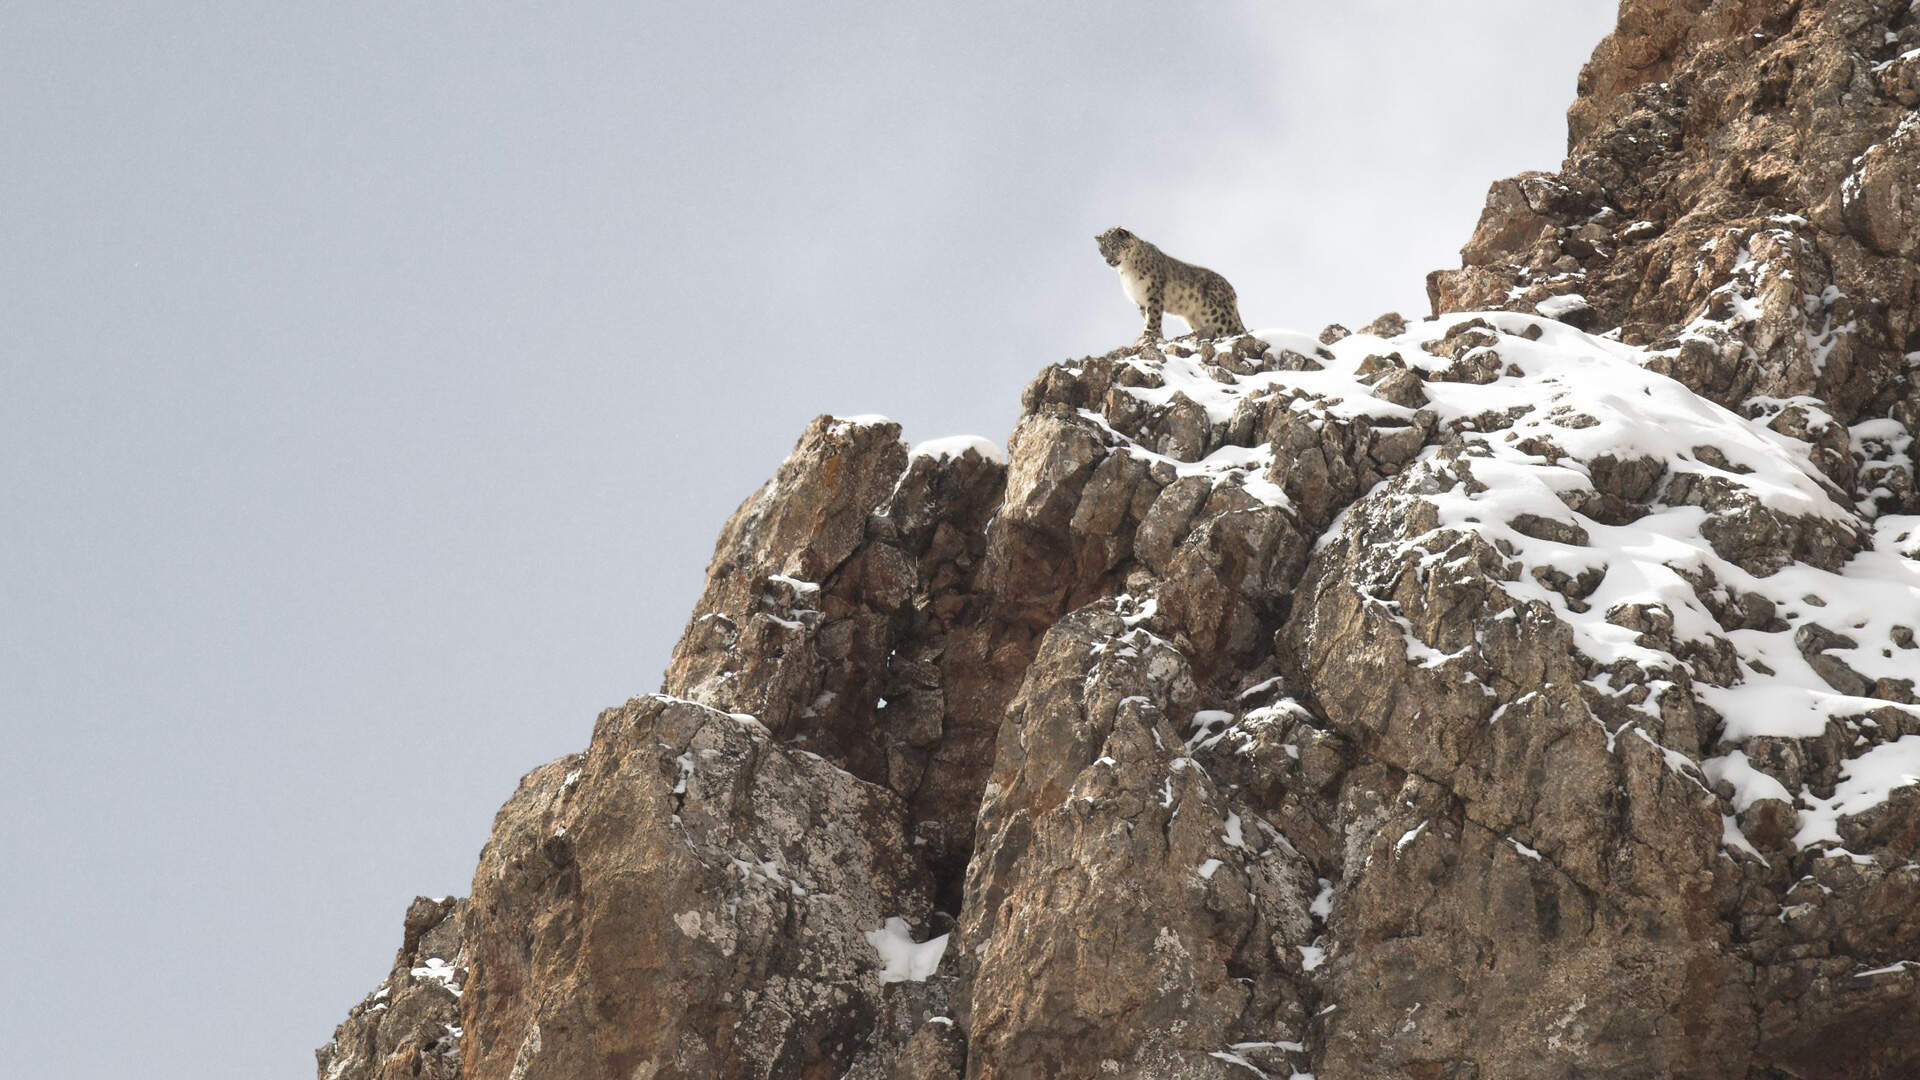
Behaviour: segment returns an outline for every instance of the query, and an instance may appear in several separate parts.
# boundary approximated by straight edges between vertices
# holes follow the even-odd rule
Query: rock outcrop
[[[403,942],[388,976],[366,999],[352,1008],[330,1042],[316,1053],[321,1078],[367,1078],[371,1080],[418,1078],[425,1080],[458,1080],[462,1066],[459,1002],[469,971],[462,933],[464,900],[418,897],[405,913]]]
[[[1559,173],[1530,173],[1494,184],[1460,270],[1438,271],[1428,281],[1436,311],[1534,310],[1650,348],[1652,365],[1735,411],[1779,406],[1765,399],[1816,398],[1823,413],[1812,428],[1892,416],[1911,429],[1916,417],[1909,387],[1909,356],[1920,344],[1920,13],[1894,0],[1803,2],[1623,0],[1619,23],[1581,74],[1579,97],[1569,114],[1572,150]],[[1843,437],[1833,465],[1849,467]]]
[[[890,421],[823,417],[727,524],[661,691],[602,714],[586,752],[535,769],[501,811],[466,901],[416,901],[393,972],[319,1053],[326,1080],[738,1077],[1574,1078],[1887,1078],[1919,1075],[1920,894],[1920,516],[1910,447],[1920,412],[1920,242],[1914,239],[1920,160],[1920,14],[1903,0],[1630,0],[1582,76],[1564,168],[1496,183],[1460,268],[1432,275],[1433,317],[1129,349],[1046,367],[1027,389],[1008,451],[963,438],[908,448]]]

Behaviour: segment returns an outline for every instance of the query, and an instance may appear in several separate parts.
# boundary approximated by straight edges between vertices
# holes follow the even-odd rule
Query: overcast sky
[[[813,414],[882,412],[904,422],[909,439],[1010,432],[1022,385],[1046,363],[1124,344],[1140,327],[1092,236],[1119,224],[1234,281],[1249,325],[1303,328],[1425,309],[1424,273],[1456,262],[1491,179],[1559,163],[1577,68],[1612,22],[1607,1],[1440,0],[992,3],[417,4],[109,3],[15,0],[0,9],[0,694],[7,741],[0,763],[0,1037],[9,1078],[257,1078],[312,1075],[312,1050],[388,969],[409,897],[464,892],[494,812],[526,769],[584,746],[597,710],[656,687],[725,515],[773,470]]]

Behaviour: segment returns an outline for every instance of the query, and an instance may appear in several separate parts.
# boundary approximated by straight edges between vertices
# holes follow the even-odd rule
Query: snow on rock
[[[1332,911],[1333,883],[1326,879],[1319,879],[1320,889],[1312,901],[1310,907],[1310,914],[1316,921],[1324,923],[1330,916]]]
[[[1207,838],[1231,851],[1259,837],[1266,850],[1358,851],[1339,879],[1305,878],[1305,929],[1327,922],[1337,879],[1343,911],[1386,912],[1473,844],[1499,844],[1502,870],[1552,884],[1571,912],[1590,890],[1619,887],[1604,853],[1630,843],[1653,896],[1691,859],[1736,875],[1789,873],[1783,846],[1820,858],[1911,782],[1903,734],[1920,728],[1912,695],[1917,653],[1899,646],[1920,620],[1917,522],[1881,510],[1906,506],[1911,437],[1893,420],[1843,426],[1810,397],[1752,398],[1741,411],[1717,404],[1669,375],[1672,346],[1640,347],[1577,329],[1574,293],[1531,313],[1483,310],[1307,336],[1266,330],[1225,342],[1167,342],[1049,368],[1027,390],[1029,416],[1015,437],[1005,519],[1054,538],[1077,566],[1129,568],[1119,614],[1129,632],[1148,627],[1203,665],[1231,655],[1246,681],[1181,711],[1144,801],[1179,820],[1228,821]],[[1310,814],[1235,803],[1236,784],[1290,799],[1340,772],[1341,739],[1440,793],[1379,810],[1378,847],[1315,836]],[[1132,764],[1109,747],[1071,764],[1104,763],[1062,803],[1091,836]],[[1178,864],[1187,881],[1261,883],[1257,862],[1213,848]],[[1817,363],[1850,331],[1832,296],[1813,291],[1807,343]],[[1291,606],[1280,640],[1236,629],[1252,623],[1273,582]],[[1748,277],[1769,273],[1770,235],[1728,255]],[[1624,835],[1620,804],[1634,802],[1672,836]],[[1715,311],[1722,320],[1759,317],[1742,277]],[[1334,962],[1314,975],[1356,992],[1369,976]],[[1254,665],[1276,653],[1303,666],[1278,678]],[[1195,785],[1217,788],[1218,805],[1195,805]],[[1094,654],[1127,656],[1119,633]],[[1098,679],[1074,679],[1089,703]],[[1723,963],[1703,942],[1700,965]],[[1638,943],[1608,939],[1595,954]],[[1140,738],[1162,749],[1158,726]],[[1264,581],[1245,566],[1278,568]]]
[[[330,1080],[370,1080],[389,1064],[426,1076],[586,1076],[605,1065],[689,1074],[1270,1076],[1545,1075],[1915,1075],[1920,1045],[1905,1022],[1920,999],[1920,716],[1920,519],[1913,475],[1920,281],[1920,26],[1904,0],[1698,5],[1622,0],[1620,28],[1583,75],[1566,166],[1495,183],[1460,267],[1428,278],[1436,319],[1162,342],[1049,366],[1027,387],[1006,454],[968,436],[909,447],[881,417],[821,418],[728,524],[663,690],[602,717],[587,754],[533,772],[495,823],[466,916],[407,941],[383,995],[361,1004],[320,1062]],[[938,943],[911,940],[955,894],[967,979],[939,978]],[[467,973],[458,1010],[433,958]]]
[[[968,453],[972,453],[987,461],[1005,464],[1006,458],[1005,452],[998,444],[987,438],[975,435],[961,435],[928,440],[915,445],[909,454],[913,458],[929,458],[937,460],[960,457]]]
[[[840,1008],[873,1008],[880,996],[867,929],[889,912],[924,921],[930,913],[923,878],[904,869],[890,878],[874,868],[912,866],[898,795],[859,779],[821,755],[777,740],[753,716],[666,694],[648,694],[601,714],[587,754],[552,763],[531,774],[500,813],[477,875],[464,933],[472,963],[462,1003],[485,1002],[482,1012],[465,1018],[462,1051],[470,1075],[509,1076],[525,1045],[540,1043],[530,1075],[591,1076],[608,1053],[651,1054],[656,1046],[675,1045],[691,1074],[778,1075],[777,1061],[795,1059]],[[741,989],[715,980],[712,972],[747,961],[755,966],[758,1008],[694,1051],[678,1046],[658,1002],[671,1001],[680,1014],[725,1012]],[[523,950],[523,940],[560,941],[581,925],[583,897],[620,910],[619,964],[573,948]],[[629,1018],[617,1028],[571,1029],[549,1023],[547,1009],[605,1010]],[[908,955],[903,977],[920,978],[937,960],[936,945],[916,952],[902,931]],[[428,979],[437,976],[436,951],[415,962]],[[568,787],[564,777],[576,769],[589,779]]]
[[[1401,852],[1416,841],[1426,830],[1430,823],[1423,820],[1420,824],[1404,832],[1396,842],[1393,849],[1396,854]]]
[[[831,418],[834,428],[843,431],[854,428],[863,427],[876,427],[894,423],[889,417],[879,414],[856,414],[847,416],[835,416]]]
[[[882,983],[909,981],[924,981],[934,974],[946,950],[949,935],[941,935],[922,942],[914,942],[908,922],[900,917],[888,917],[881,929],[864,933],[866,938],[879,954],[883,965],[878,977]]]
[[[1575,312],[1587,310],[1589,306],[1584,296],[1577,293],[1566,293],[1547,298],[1536,303],[1535,308],[1539,313],[1549,318],[1558,319]]]
[[[423,965],[409,969],[409,974],[414,978],[434,981],[447,988],[457,998],[462,993],[457,980],[455,967],[444,959],[437,957],[429,957]]]
[[[1143,385],[1118,388],[1151,409],[1195,407],[1210,425],[1227,425],[1256,403],[1280,399],[1315,423],[1413,423],[1417,411],[1378,393],[1403,382],[1380,374],[1403,369],[1418,375],[1420,400],[1440,434],[1409,467],[1436,476],[1415,498],[1434,508],[1433,530],[1405,541],[1411,551],[1439,531],[1474,532],[1507,554],[1513,571],[1502,587],[1515,601],[1543,605],[1571,629],[1579,652],[1599,671],[1639,670],[1669,680],[1683,674],[1699,702],[1720,718],[1719,742],[1730,751],[1756,738],[1808,738],[1910,700],[1899,687],[1919,671],[1912,653],[1880,647],[1920,621],[1920,564],[1905,551],[1920,537],[1920,520],[1890,515],[1868,521],[1813,461],[1813,447],[1767,426],[1784,406],[1765,402],[1754,419],[1723,409],[1647,366],[1657,354],[1522,313],[1481,311],[1416,322],[1390,337],[1359,332],[1314,349],[1310,367],[1267,366],[1239,375],[1191,356],[1143,354],[1131,361]],[[1255,438],[1175,460],[1177,474],[1239,485],[1289,513],[1297,510],[1284,487],[1297,462]],[[1780,782],[1723,753],[1707,774],[1734,784],[1740,811],[1756,797],[1795,799]],[[1882,787],[1869,787],[1838,801],[1798,796],[1814,837],[1826,813],[1857,814]],[[1453,657],[1423,642],[1383,599],[1382,613],[1402,626],[1410,665],[1443,666]],[[1254,718],[1197,713],[1195,744],[1219,742]],[[1308,348],[1297,334],[1262,330],[1268,356]],[[1885,422],[1854,434],[1906,451],[1903,429]],[[1620,694],[1632,686],[1602,675],[1595,689]],[[1173,457],[1128,441],[1128,451],[1156,461]],[[1653,717],[1657,694],[1636,707]],[[1111,437],[1116,426],[1095,412]]]
[[[337,1028],[331,1041],[317,1052],[318,1076],[340,1080],[402,1075],[430,1080],[456,1080],[460,1073],[460,1005],[471,959],[464,944],[460,918],[467,903],[460,899],[416,897],[407,911],[404,942],[391,973]]]
[[[1744,751],[1736,750],[1728,754],[1708,759],[1702,763],[1703,770],[1714,784],[1727,783],[1732,789],[1731,801],[1736,814],[1743,813],[1755,802],[1762,799],[1773,799],[1791,803],[1793,796],[1778,780],[1754,767]]]
[[[1400,543],[1430,562],[1436,535],[1473,533],[1508,560],[1500,586],[1513,603],[1541,608],[1569,628],[1594,696],[1614,698],[1628,711],[1602,731],[1610,753],[1630,726],[1693,786],[1731,784],[1736,816],[1760,798],[1790,803],[1808,817],[1800,837],[1827,836],[1827,814],[1858,814],[1888,789],[1866,786],[1846,798],[1819,796],[1797,776],[1775,777],[1750,763],[1740,748],[1754,740],[1823,738],[1837,724],[1869,750],[1879,737],[1869,714],[1892,708],[1912,717],[1914,656],[1882,647],[1920,624],[1920,532],[1915,519],[1864,512],[1822,467],[1824,447],[1785,432],[1826,440],[1832,423],[1814,399],[1753,399],[1748,417],[1717,405],[1659,371],[1673,347],[1639,348],[1523,312],[1487,311],[1381,324],[1322,343],[1290,331],[1261,331],[1227,343],[1172,344],[1114,354],[1110,389],[1076,411],[1119,456],[1162,471],[1168,481],[1234,489],[1329,544],[1341,523],[1315,520],[1318,506],[1338,507],[1396,473],[1405,506],[1426,505],[1431,525]],[[1797,226],[1784,222],[1729,241],[1740,244],[1716,319],[1758,319],[1753,300]],[[1288,701],[1251,711],[1197,710],[1187,750],[1254,744],[1253,731],[1291,716]],[[1845,436],[1896,488],[1912,441],[1900,423],[1866,421]],[[1348,490],[1326,494],[1312,440],[1408,447],[1373,456],[1379,475],[1331,479]],[[1662,694],[1687,693],[1710,724],[1705,756],[1660,739]],[[1473,686],[1464,651],[1435,648],[1382,596],[1375,611],[1401,629],[1408,665],[1456,672]],[[1541,315],[1562,315],[1585,300],[1571,293],[1540,302]],[[1043,374],[1036,399],[1070,398]],[[1809,333],[1829,339],[1847,329],[1817,322]],[[1062,373],[1092,378],[1091,360]],[[1807,303],[1830,308],[1833,296],[1818,292]]]
[[[1894,790],[1920,783],[1920,735],[1906,735],[1892,742],[1877,745],[1844,764],[1840,781],[1831,797],[1821,798],[1809,792],[1802,792],[1801,800],[1808,807],[1800,814],[1801,826],[1793,841],[1802,848],[1824,843],[1841,845],[1837,824],[1839,818],[1857,815],[1884,803]]]

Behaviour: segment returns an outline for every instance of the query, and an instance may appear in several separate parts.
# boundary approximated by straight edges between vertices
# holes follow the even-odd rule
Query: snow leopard
[[[1214,271],[1175,259],[1125,229],[1116,227],[1096,236],[1100,251],[1108,264],[1117,268],[1126,294],[1146,320],[1140,343],[1150,343],[1162,339],[1162,312],[1180,317],[1202,338],[1221,338],[1247,332],[1238,311],[1235,291],[1225,278]]]

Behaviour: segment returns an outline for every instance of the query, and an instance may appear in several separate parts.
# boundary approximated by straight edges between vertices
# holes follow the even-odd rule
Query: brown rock
[[[462,1062],[459,999],[468,978],[468,956],[462,936],[462,920],[468,906],[461,899],[416,897],[406,913],[403,942],[389,975],[366,999],[352,1009],[329,1043],[317,1051],[319,1076],[333,1080],[460,1080]]]
[[[1461,267],[1428,279],[1435,312],[1527,311],[1442,318],[1340,381],[1341,326],[1286,348],[1255,338],[1131,348],[1048,366],[1027,386],[1005,465],[979,453],[913,457],[893,424],[820,418],[725,528],[661,694],[603,713],[587,751],[533,771],[499,814],[467,901],[415,901],[395,968],[318,1054],[322,1078],[944,1077],[1131,1076],[1895,1078],[1920,1070],[1920,1041],[1903,1022],[1920,1003],[1920,786],[1849,802],[1860,758],[1916,737],[1913,619],[1866,618],[1815,584],[1912,546],[1898,515],[1920,512],[1910,447],[1920,414],[1910,358],[1919,348],[1920,21],[1903,0],[1623,0],[1618,25],[1582,73],[1562,168],[1494,183]],[[1775,497],[1730,442],[1657,457],[1658,439],[1595,443],[1608,408],[1573,395],[1514,402],[1529,356],[1571,334],[1563,322],[1642,348],[1645,365],[1751,420],[1754,437],[1800,454],[1813,503]],[[1845,702],[1805,732],[1743,736],[1727,705],[1777,666],[1810,669]],[[934,970],[883,983],[879,942],[906,943],[951,941]],[[1466,503],[1513,481],[1516,456],[1538,464],[1538,499]],[[1621,558],[1656,541],[1667,554],[1624,578]],[[1362,332],[1401,337],[1408,321],[1389,313]]]
[[[963,1080],[966,1063],[966,1040],[950,1017],[934,1017],[911,1038],[889,1074],[891,1080]]]
[[[1310,940],[1313,877],[1299,857],[1258,830],[1180,749],[1180,730],[1198,695],[1183,656],[1169,644],[1111,610],[1087,609],[1070,616],[1050,631],[1011,710],[980,814],[981,844],[968,877],[963,954],[970,964],[969,1075],[982,1078],[1051,1075],[1229,1076],[1215,1051],[1239,1043],[1300,1036],[1308,1021],[1297,946]]]
[[[1378,766],[1350,774],[1342,802],[1348,837],[1336,895],[1329,996],[1342,1006],[1322,1023],[1325,1071],[1334,1075],[1403,1075],[1475,1061],[1482,1077],[1525,1077],[1650,1066],[1663,1075],[1744,1077],[1738,1054],[1746,1003],[1710,891],[1720,821],[1697,783],[1674,771],[1651,740],[1606,738],[1620,718],[1615,701],[1583,694],[1582,664],[1550,614],[1504,595],[1501,558],[1471,534],[1434,534],[1415,493],[1428,481],[1410,472],[1351,507],[1342,533],[1310,564],[1285,637],[1303,683],[1325,709],[1333,729],[1366,750]],[[1666,738],[1687,747],[1696,736],[1677,713]],[[1665,1019],[1679,1012],[1702,1021],[1684,1031]],[[1441,571],[1409,572],[1428,551]],[[1405,547],[1405,562],[1379,555]],[[1405,544],[1426,533],[1425,551]]]
[[[886,997],[878,955],[863,935],[895,916],[924,927],[930,915],[928,880],[909,850],[900,799],[807,753],[782,747],[752,718],[657,695],[602,714],[587,754],[558,761],[529,774],[500,814],[478,867],[465,930],[472,968],[463,999],[467,1075],[482,1077],[687,1076],[840,1076],[865,1042]]]
[[[1437,272],[1429,281],[1435,311],[1505,308],[1530,310],[1550,297],[1578,293],[1589,329],[1618,328],[1629,343],[1673,342],[1672,375],[1731,408],[1755,394],[1821,396],[1843,424],[1885,412],[1900,395],[1903,342],[1920,324],[1912,224],[1916,135],[1901,104],[1914,40],[1906,10],[1892,1],[1835,0],[1786,7],[1734,0],[1625,0],[1617,27],[1582,73],[1579,99],[1570,112],[1571,148],[1560,173],[1531,173],[1494,184],[1461,270]]]
[[[1405,333],[1407,326],[1406,318],[1397,312],[1388,312],[1379,316],[1362,328],[1360,332],[1381,337],[1393,337]]]

